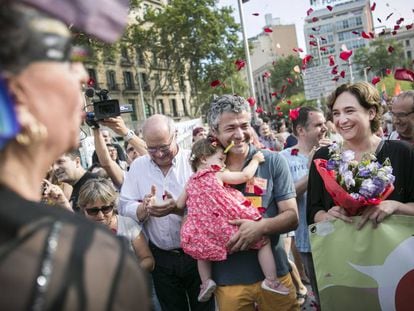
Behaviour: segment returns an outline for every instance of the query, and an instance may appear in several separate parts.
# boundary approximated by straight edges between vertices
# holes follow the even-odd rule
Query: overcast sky
[[[243,4],[244,16],[248,37],[253,37],[261,32],[265,24],[264,14],[272,13],[273,18],[279,17],[282,24],[295,24],[298,38],[298,46],[305,48],[303,33],[303,25],[306,12],[310,7],[310,0],[251,0]],[[376,7],[373,12],[373,16],[375,23],[375,27],[383,25],[378,23],[377,18],[380,18],[383,22],[388,14],[394,13],[386,23],[389,28],[394,27],[395,21],[402,17],[405,19],[403,25],[409,24],[414,22],[414,0],[377,0]],[[219,0],[219,5],[231,6],[235,8],[235,18],[239,22],[238,0]],[[254,16],[253,13],[259,13],[259,16]],[[371,3],[375,2],[371,0]]]

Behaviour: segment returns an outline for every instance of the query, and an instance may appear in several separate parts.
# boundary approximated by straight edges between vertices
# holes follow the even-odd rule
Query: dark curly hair
[[[369,83],[365,82],[358,82],[351,84],[344,84],[338,87],[330,96],[328,100],[328,107],[331,114],[332,112],[333,106],[336,100],[342,93],[346,92],[350,93],[356,97],[360,105],[367,110],[373,108],[375,109],[376,113],[375,117],[370,121],[371,132],[374,133],[379,129],[381,122],[382,115],[383,111],[381,104],[381,100],[380,95],[377,89]]]
[[[202,139],[201,139],[193,144],[191,153],[190,162],[193,171],[196,172],[200,164],[203,157],[208,157],[213,155],[217,153],[220,149],[224,149],[222,145],[221,145],[214,137],[210,136],[209,137]]]

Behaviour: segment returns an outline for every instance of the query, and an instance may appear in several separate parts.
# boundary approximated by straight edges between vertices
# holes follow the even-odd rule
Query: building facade
[[[249,39],[249,42],[252,47],[251,54],[251,60],[257,104],[265,109],[269,109],[272,104],[272,92],[274,92],[271,87],[269,74],[275,62],[280,58],[295,54],[293,49],[298,46],[295,26],[294,24],[282,25],[279,18],[272,18],[272,14],[266,14],[265,16],[266,26],[272,30],[272,32],[265,32],[265,31],[254,37]]]
[[[156,113],[158,113],[170,116],[177,121],[189,119],[190,113],[190,87],[188,81],[183,77],[178,81],[173,81],[166,68],[158,58],[149,51],[140,51],[129,46],[124,46],[121,41],[117,47],[115,52],[105,54],[105,51],[101,51],[99,56],[102,61],[96,62],[84,63],[90,77],[95,83],[94,87],[98,89],[108,89],[110,98],[119,100],[120,104],[129,106],[133,109],[131,113],[122,114],[123,119],[130,128],[138,129],[146,118]],[[130,12],[129,23],[133,23],[137,15],[142,16],[150,8],[157,10],[161,10],[163,5],[165,5],[169,2],[165,0],[155,1],[157,0],[142,1],[139,8]]]
[[[337,84],[356,81],[361,79],[358,72],[356,65],[352,63],[352,55],[347,62],[339,58],[340,54],[343,50],[352,50],[354,54],[356,49],[369,45],[369,40],[362,38],[362,32],[374,34],[374,24],[369,0],[312,0],[310,3],[314,10],[305,18],[304,31],[307,53],[313,56],[313,60],[309,67],[322,66],[327,73],[320,76],[323,81],[318,81],[319,85],[330,86],[316,91],[320,96],[324,96],[335,88]],[[338,74],[336,78],[331,73],[332,68],[329,67],[330,57],[333,58],[337,67]],[[342,70],[346,73],[344,77],[339,75]],[[333,83],[329,83],[333,79],[338,79]],[[305,95],[307,87],[305,78]],[[308,96],[307,99],[315,99]],[[315,82],[313,78],[311,82]]]

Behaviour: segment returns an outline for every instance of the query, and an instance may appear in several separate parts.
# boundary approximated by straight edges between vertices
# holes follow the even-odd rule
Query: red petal
[[[311,41],[308,43],[312,46],[317,46],[317,42],[315,41]]]
[[[326,51],[328,49],[325,47],[320,47],[321,52],[322,51]]]
[[[255,111],[257,112],[255,113],[260,113],[264,112],[263,108],[262,107],[258,107]]]
[[[96,82],[94,79],[90,78],[89,78],[87,82],[87,85],[90,87],[94,87]]]
[[[394,27],[394,31],[397,30],[401,29],[400,28],[400,26],[399,25],[395,25]]]
[[[246,64],[244,60],[240,59],[237,59],[235,62],[236,67],[239,72],[242,68],[244,68]]]
[[[391,69],[387,68],[386,71],[386,75],[390,75],[392,73]]]
[[[254,98],[253,97],[250,97],[248,98],[247,99],[248,102],[251,108],[252,107],[254,106],[256,102]]]
[[[371,7],[371,11],[374,11],[376,7],[376,3],[374,1]]]
[[[400,17],[402,18],[399,18],[396,22],[397,25],[400,25],[404,20],[404,18]]]
[[[352,50],[348,50],[350,51],[342,51],[340,54],[340,58],[345,61],[347,61],[349,59],[352,54]]]
[[[254,194],[257,195],[262,195],[264,191],[263,190],[263,189],[256,185],[254,185]]]
[[[374,86],[375,85],[379,82],[380,82],[381,78],[380,80],[380,77],[376,76],[374,76],[371,82]]]
[[[338,69],[338,65],[337,65],[333,67],[331,73],[332,74],[336,75],[338,72],[337,67]]]
[[[289,84],[293,84],[293,80],[292,79],[288,77],[287,80],[287,81]]]
[[[247,207],[251,206],[251,201],[247,199],[241,203],[243,205]]]
[[[388,47],[388,52],[391,53],[395,50],[394,49],[391,45]]]
[[[345,78],[345,72],[343,69],[340,73],[340,76],[343,78]]]
[[[277,92],[273,92],[272,94],[271,92],[271,96],[275,96],[276,97],[277,96]]]
[[[269,33],[273,32],[271,28],[267,27],[265,27],[264,30],[264,32]]]
[[[413,24],[408,24],[410,25],[406,25],[406,29],[409,30],[412,28],[413,28]]]
[[[352,31],[353,34],[358,35],[359,35],[359,32],[357,31]]]
[[[210,85],[210,86],[214,88],[220,85],[221,83],[221,81],[219,80],[215,80],[211,82]]]
[[[317,22],[319,19],[317,17],[313,17],[312,20],[312,22]]]
[[[283,112],[281,111],[279,111],[278,114],[278,116],[281,116],[279,117],[283,116]]]
[[[314,12],[315,11],[311,8],[307,10],[307,16],[308,16]]]
[[[373,32],[369,32],[370,39],[371,37],[372,39],[375,38],[375,34]]]
[[[414,72],[410,70],[402,68],[399,68],[395,70],[394,77],[397,80],[401,80],[414,82]]]
[[[391,32],[392,35],[396,35],[397,34],[397,30],[396,32],[395,30]]]
[[[271,75],[271,73],[266,71],[263,75],[264,78],[269,78]]]
[[[276,106],[276,110],[279,111],[280,111],[281,107],[280,106]]]
[[[333,7],[329,5],[325,7],[330,11],[334,10],[333,9]]]
[[[364,30],[361,35],[362,37],[366,39],[370,39],[371,38],[369,34],[367,34]]]
[[[261,15],[258,13],[252,13],[252,15],[257,16]]]
[[[312,33],[311,35],[310,33],[309,38],[315,38],[315,37]]]
[[[291,100],[287,100],[287,104],[290,105],[292,104],[292,101]]]
[[[339,80],[339,76],[337,76],[333,78],[332,81],[338,81]]]
[[[335,64],[335,60],[333,55],[331,55],[327,58],[329,58],[329,66],[334,66]]]
[[[302,64],[305,65],[311,60],[312,60],[313,56],[309,54],[305,56],[302,60]]]

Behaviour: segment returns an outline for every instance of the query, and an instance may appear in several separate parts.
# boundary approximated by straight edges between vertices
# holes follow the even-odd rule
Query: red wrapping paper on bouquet
[[[344,208],[347,212],[349,216],[354,216],[358,214],[364,206],[377,205],[384,200],[393,192],[394,188],[392,184],[387,187],[381,194],[378,198],[364,199],[366,198],[355,199],[343,188],[337,183],[336,178],[336,171],[332,170],[327,170],[326,165],[328,160],[322,159],[315,159],[314,162],[317,170],[323,180],[326,190],[331,196],[335,204]]]

